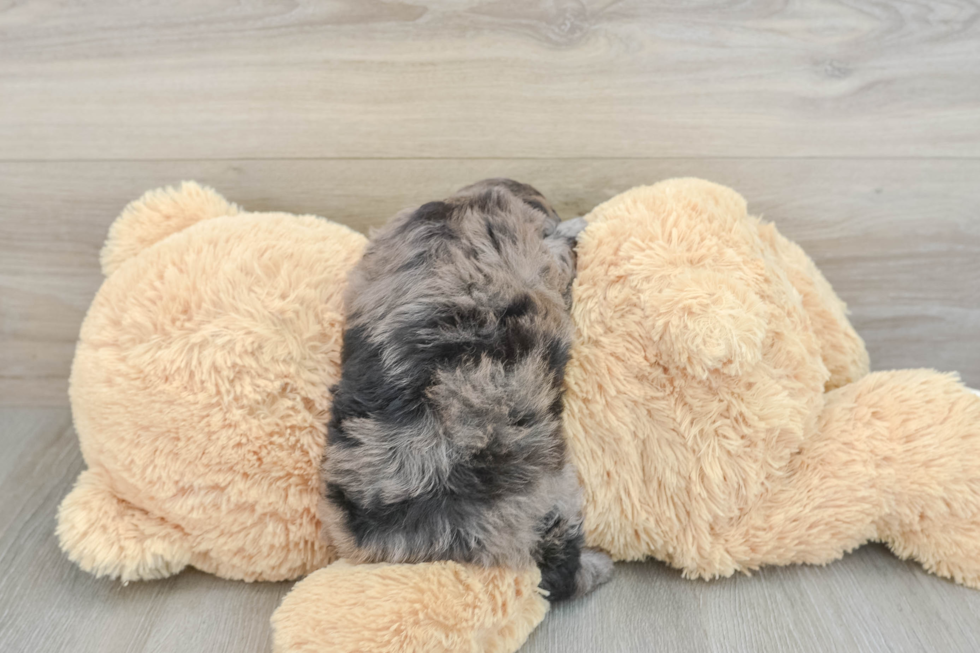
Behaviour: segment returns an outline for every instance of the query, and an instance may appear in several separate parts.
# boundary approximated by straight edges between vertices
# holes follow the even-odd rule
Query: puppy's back
[[[528,565],[544,519],[568,484],[561,424],[561,386],[571,338],[566,301],[572,261],[555,254],[545,241],[559,223],[554,211],[533,188],[504,180],[490,180],[467,188],[451,198],[399,214],[375,236],[349,282],[341,380],[335,391],[325,464],[327,484],[327,526],[342,555],[367,560],[407,562],[447,559],[483,564]]]

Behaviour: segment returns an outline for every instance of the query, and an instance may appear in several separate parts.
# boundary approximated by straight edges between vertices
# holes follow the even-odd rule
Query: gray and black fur
[[[575,471],[568,461],[562,429],[563,378],[571,342],[570,289],[575,267],[574,240],[585,224],[581,219],[562,223],[547,201],[532,187],[505,179],[490,179],[465,188],[449,199],[399,213],[374,237],[349,279],[341,380],[335,389],[324,466],[326,480],[326,529],[342,555],[366,561],[421,562],[444,560],[518,568],[537,563],[551,602],[584,594],[609,578],[612,564],[605,554],[583,548],[580,488]]]

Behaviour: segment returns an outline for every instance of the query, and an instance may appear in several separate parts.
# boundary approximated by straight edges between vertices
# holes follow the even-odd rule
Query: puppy
[[[562,428],[563,378],[571,341],[570,288],[575,268],[574,240],[586,223],[580,219],[563,222],[535,188],[506,179],[489,179],[465,188],[450,198],[398,214],[376,234],[349,279],[340,383],[335,387],[324,466],[326,530],[341,555],[363,561],[422,562],[443,560],[516,568],[538,564],[550,602],[586,594],[611,576],[612,563],[606,554],[583,548],[580,488],[574,467],[568,462]]]

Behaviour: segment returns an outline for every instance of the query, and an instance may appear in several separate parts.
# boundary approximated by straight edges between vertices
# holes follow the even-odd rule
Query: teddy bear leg
[[[937,575],[980,590],[980,516],[966,517],[951,513],[948,507],[935,510],[928,517],[924,514],[918,522],[897,520],[882,524],[880,528],[880,537],[895,554],[904,559],[915,559],[927,570]]]
[[[503,568],[486,569],[449,562],[414,564],[376,564],[356,565],[340,561],[315,572],[296,585],[272,617],[275,653],[352,653],[366,651],[374,653],[512,653],[518,650],[548,610],[548,604],[538,587],[540,575],[536,568],[517,573]]]
[[[886,543],[899,557],[915,559],[931,572],[965,585],[980,589],[980,421],[980,398],[962,386],[955,377],[925,370],[914,370],[873,375],[867,391],[858,396],[857,406],[875,415],[887,428],[887,434],[876,433],[879,484],[885,504],[884,514],[877,522],[878,538]]]
[[[84,570],[100,577],[105,576],[123,581],[159,579],[179,573],[190,562],[191,553],[184,534],[175,526],[153,516],[116,496],[103,476],[92,470],[85,470],[80,475],[74,487],[61,503],[58,511],[56,532],[62,549],[71,560]]]
[[[980,589],[980,439],[980,398],[959,384],[955,377],[926,370],[876,372],[828,394],[813,436],[807,438],[788,463],[786,475],[726,536],[724,548],[684,566],[688,576],[710,577],[772,564],[827,563],[869,540],[884,541],[898,556],[915,559],[931,572]]]
[[[720,530],[718,545],[700,552],[682,565],[686,577],[708,578],[731,575],[734,571],[747,572],[767,565],[810,564],[822,565],[833,561],[877,536],[875,521],[881,514],[879,494],[874,482],[875,466],[869,451],[859,444],[863,442],[862,428],[853,418],[850,403],[828,396],[827,408],[819,417],[813,433],[786,462],[785,473],[774,479],[767,491],[730,529]]]

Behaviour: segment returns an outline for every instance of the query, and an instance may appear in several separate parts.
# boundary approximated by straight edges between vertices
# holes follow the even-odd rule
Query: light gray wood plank
[[[0,650],[87,653],[121,653],[207,651],[234,653],[270,650],[271,642],[269,618],[291,583],[243,583],[221,580],[192,570],[162,581],[126,585],[94,578],[76,568],[59,551],[54,533],[55,510],[83,466],[75,435],[66,409],[0,409],[0,437],[5,446],[21,441],[13,464],[5,460],[0,471],[0,551]]]
[[[486,176],[503,175],[529,181],[551,197],[564,217],[576,216],[629,187],[675,176],[698,175],[735,187],[747,198],[751,211],[777,223],[782,232],[806,248],[851,308],[854,324],[866,339],[875,369],[929,367],[960,372],[967,383],[980,387],[980,298],[976,290],[980,261],[980,160],[802,159],[646,159],[448,160],[399,161],[240,161],[0,163],[0,405],[66,405],[68,371],[80,323],[102,279],[97,255],[109,225],[125,204],[150,188],[194,177],[249,209],[318,213],[362,230],[381,223],[399,209],[446,195],[462,185]]]
[[[1,408],[0,414],[0,483],[22,463],[22,452],[31,446],[37,434],[61,431],[70,424],[70,416],[66,410],[25,408]]]
[[[219,0],[154,3],[51,2],[28,0],[0,5],[0,157],[8,160],[327,157],[476,157],[825,156],[976,157],[980,152],[980,9],[974,0],[879,2],[868,1],[654,3],[641,0],[511,0],[452,2],[444,0],[335,0],[331,2],[259,3]]]
[[[677,572],[655,562],[617,565],[614,580],[589,597],[554,608],[528,641],[521,653],[665,652],[782,652],[867,651],[871,653],[980,650],[980,593],[931,576],[914,563],[900,561],[881,546],[867,546],[825,567],[795,566],[765,569],[750,577],[741,576],[709,582],[683,580]],[[0,437],[5,448],[20,441],[21,453],[0,474],[0,586],[0,650],[87,653],[268,652],[271,635],[268,620],[290,583],[236,583],[189,571],[168,580],[124,585],[94,578],[76,569],[58,550],[53,534],[54,511],[83,465],[65,409],[0,409]]]
[[[974,1],[674,3],[596,0],[431,0],[264,3],[216,0],[160,4],[26,1],[0,4],[0,405],[66,406],[67,375],[78,327],[101,280],[96,259],[107,227],[123,205],[147,189],[184,178],[199,178],[251,209],[318,213],[366,230],[400,208],[445,195],[464,183],[495,174],[521,178],[537,185],[570,217],[633,185],[680,175],[702,176],[733,186],[760,212],[808,250],[850,306],[877,369],[923,366],[960,370],[967,382],[980,387],[980,299],[975,288],[980,269],[980,5]],[[825,568],[791,567],[710,583],[686,581],[658,563],[619,565],[615,581],[592,597],[553,610],[524,651],[980,651],[980,593],[939,580],[875,547],[866,547]],[[63,558],[53,538],[54,510],[82,466],[67,409],[0,409],[0,651],[268,651],[268,617],[290,585],[229,583],[192,571],[165,581],[121,586],[84,575]]]
[[[708,582],[683,580],[676,571],[654,562],[617,565],[613,581],[589,597],[554,608],[528,641],[521,653],[590,653],[594,651],[686,653],[695,652],[725,653],[730,651],[816,653],[831,651],[860,651],[872,653],[915,653],[923,651],[980,651],[980,628],[976,627],[980,609],[980,593],[927,575],[917,564],[897,560],[883,546],[871,545],[825,567],[796,566],[765,569],[750,577],[740,576]]]

